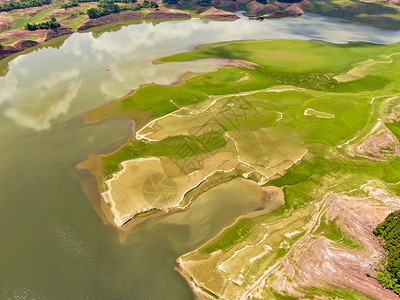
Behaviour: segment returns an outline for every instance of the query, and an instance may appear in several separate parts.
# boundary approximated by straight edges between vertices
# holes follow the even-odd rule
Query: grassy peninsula
[[[216,185],[238,177],[257,182],[265,197],[265,208],[241,217],[208,242],[178,259],[179,269],[197,293],[206,298],[236,299],[239,294],[243,299],[337,297],[349,299],[396,299],[397,295],[386,289],[375,278],[379,277],[375,270],[384,251],[371,231],[391,212],[400,209],[399,185],[400,175],[400,129],[400,44],[380,45],[361,42],[344,44],[332,44],[318,41],[269,40],[222,43],[202,46],[193,51],[162,58],[157,63],[215,58],[227,59],[226,66],[209,73],[186,76],[172,86],[150,85],[139,88],[122,98],[88,113],[88,121],[114,117],[135,120],[137,127],[135,133],[125,146],[108,155],[93,155],[81,166],[91,169],[98,179],[100,192],[117,227],[136,226],[150,213],[152,217],[185,208],[200,194]]]

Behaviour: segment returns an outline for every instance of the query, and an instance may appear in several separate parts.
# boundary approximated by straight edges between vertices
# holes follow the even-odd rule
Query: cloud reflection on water
[[[51,127],[51,120],[58,118],[59,116],[68,112],[71,103],[76,97],[82,84],[82,80],[78,79],[80,71],[76,68],[67,70],[52,74],[36,83],[35,88],[29,89],[29,93],[24,93],[24,97],[12,102],[12,105],[5,109],[4,114],[18,125],[40,131]],[[18,83],[15,79],[12,94],[16,94]]]
[[[181,21],[176,20],[159,23],[148,22],[123,27],[117,31],[119,25],[109,25],[104,32],[72,34],[60,49],[41,49],[26,55],[19,56],[10,63],[10,70],[6,76],[0,78],[0,102],[6,116],[20,126],[37,130],[49,129],[53,123],[62,122],[61,115],[65,118],[72,117],[84,111],[112,100],[145,83],[171,84],[180,76],[190,70],[198,72],[211,71],[213,66],[211,62],[154,65],[151,63],[155,58],[193,49],[195,45],[231,40],[291,38],[300,39],[319,39],[336,43],[361,40],[379,43],[392,43],[400,40],[400,32],[382,30],[368,26],[314,14],[309,14],[299,18],[286,18],[277,20],[251,21],[242,19],[232,22],[219,22],[196,19]],[[85,89],[79,89],[83,84]]]

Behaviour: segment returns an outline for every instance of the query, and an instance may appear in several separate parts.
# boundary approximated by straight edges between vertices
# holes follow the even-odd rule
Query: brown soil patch
[[[7,30],[12,28],[12,23],[8,22],[6,18],[5,17],[0,15],[0,32],[3,31]]]
[[[225,299],[274,299],[273,291],[299,299],[324,299],[329,298],[309,289],[314,287],[334,291],[343,288],[378,299],[398,299],[397,295],[380,285],[376,278],[376,268],[385,252],[373,234],[373,229],[391,212],[400,208],[400,198],[386,190],[383,183],[371,180],[357,189],[357,196],[352,196],[345,192],[326,192],[316,195],[318,200],[296,211],[288,211],[284,216],[265,218],[246,241],[241,242],[225,252],[219,250],[207,255],[197,249],[178,258],[179,270],[187,279],[197,293],[211,299],[203,288]],[[334,241],[324,236],[331,230],[329,226],[319,227],[326,222],[340,228],[342,234],[336,237]],[[280,257],[276,255],[276,249],[288,249],[287,255]],[[332,178],[327,178],[325,184],[332,185]],[[293,239],[300,234],[300,238]]]
[[[282,11],[277,10],[271,13],[264,15],[263,18],[279,18],[292,16],[300,16],[304,14],[304,12],[297,4],[293,4]]]
[[[246,4],[252,2],[252,0],[237,0],[236,2],[240,4]]]
[[[211,7],[210,9],[200,14],[201,17],[209,19],[238,19],[239,17],[235,14],[234,13],[221,10],[214,7]]]
[[[393,97],[385,100],[382,104],[380,108],[380,114],[382,118],[382,121],[386,123],[395,123],[400,122],[400,97]]]
[[[300,7],[299,5],[295,4],[293,4],[285,9],[285,12],[288,13],[288,16],[300,16],[304,14],[304,12]]]
[[[10,41],[26,39],[33,39],[38,40],[36,39],[44,38],[47,32],[47,30],[40,29],[40,30],[33,31],[25,30],[16,30],[1,34],[0,37],[0,42]]]
[[[275,5],[267,4],[264,5],[256,1],[253,1],[247,4],[248,12],[251,15],[258,15],[263,14],[273,11],[279,8]],[[274,7],[276,7],[276,9],[271,9]]]
[[[163,9],[155,10],[157,9],[152,9],[149,13],[145,15],[144,19],[188,19],[192,17],[190,13],[178,10],[172,9]]]
[[[0,59],[1,59],[13,54],[28,48],[38,45],[39,43],[35,41],[29,40],[19,40],[12,45],[10,46],[2,46],[0,49]]]
[[[50,20],[53,17],[59,18],[58,17],[66,15],[71,14],[71,11],[66,9],[55,9],[49,16]]]
[[[226,67],[231,67],[243,69],[254,70],[258,67],[259,67],[259,65],[255,63],[243,60],[237,59],[230,59],[227,64]]]
[[[376,273],[374,269],[382,256],[384,252],[378,241],[372,233],[373,229],[391,212],[400,208],[400,199],[386,191],[381,198],[385,205],[379,205],[376,200],[375,192],[379,189],[367,184],[363,188],[369,191],[370,197],[366,198],[353,197],[342,194],[327,195],[324,199],[327,209],[326,214],[331,221],[336,220],[341,229],[363,245],[363,249],[357,250],[338,247],[330,240],[324,237],[319,237],[315,239],[309,239],[298,247],[289,260],[285,261],[281,270],[274,275],[279,276],[273,285],[277,291],[297,290],[302,286],[308,286],[323,287],[324,283],[336,286],[348,287],[377,299],[398,299],[397,295],[381,286],[375,277]],[[287,281],[287,277],[295,279],[291,282]],[[293,273],[293,264],[296,268],[296,274]],[[371,273],[373,277],[368,277],[366,273]]]
[[[141,19],[141,13],[138,11],[124,11],[122,12],[117,14],[113,14],[94,19],[87,19],[78,29],[78,31],[86,30],[87,29],[104,25],[120,21]]]
[[[12,25],[6,22],[2,21],[0,21],[0,31],[5,31],[11,29]]]
[[[282,18],[287,16],[287,14],[283,11],[278,10],[273,12],[262,16],[264,18]]]
[[[29,40],[19,40],[12,45],[16,50],[21,51],[28,48],[38,45],[39,43],[35,41]]]
[[[286,3],[277,1],[276,0],[273,4],[281,8],[285,8],[291,5],[289,4],[291,3]]]
[[[400,150],[399,143],[397,139],[391,131],[382,123],[378,123],[370,133],[365,137],[357,144],[348,146],[346,149],[349,155],[361,157],[369,159],[380,160],[384,160],[390,158],[394,156],[400,156]]]
[[[53,30],[38,30],[34,31],[24,30],[18,30],[5,33],[0,36],[0,42],[18,40],[11,45],[0,48],[0,59],[2,59],[13,54],[24,50],[37,45],[45,41],[47,41],[53,38],[72,33],[72,30],[68,27],[62,26]]]
[[[267,4],[263,7],[268,11],[266,12],[272,12],[278,10],[279,8],[278,6],[271,4]]]
[[[57,37],[73,33],[73,32],[70,27],[62,26],[60,27],[52,30],[48,30],[46,36],[46,40],[44,41],[47,41]]]
[[[241,6],[237,3],[235,1],[229,0],[213,0],[212,2],[214,6],[220,7],[222,9],[226,9],[230,11],[237,11],[241,9]],[[248,0],[246,1],[250,2]]]

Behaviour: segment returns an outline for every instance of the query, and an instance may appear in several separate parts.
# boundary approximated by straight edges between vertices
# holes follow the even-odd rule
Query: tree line
[[[400,295],[400,209],[388,215],[384,222],[380,223],[374,230],[373,233],[380,238],[381,243],[386,251],[387,259],[383,262],[383,266],[378,271],[378,279],[382,285],[388,288],[393,290],[395,293]]]
[[[62,8],[66,9],[70,7],[77,7],[79,5],[79,1],[77,0],[71,0],[67,2],[61,6]]]
[[[59,22],[58,23],[55,17],[52,17],[50,21],[43,22],[39,23],[28,23],[25,25],[25,29],[32,31],[34,31],[40,29],[52,29],[57,28],[61,26]]]
[[[3,11],[9,11],[17,9],[21,9],[31,7],[38,7],[43,5],[47,5],[51,3],[51,0],[23,0],[19,1],[13,1],[0,5],[0,12]]]
[[[199,0],[197,3],[198,5],[203,6],[212,6],[212,0]],[[178,0],[162,0],[162,2],[170,5],[174,5],[178,3],[180,1]]]
[[[139,10],[142,8],[157,8],[160,6],[154,1],[144,0],[142,4],[138,4],[131,6],[120,6],[115,3],[136,3],[138,0],[100,0],[98,3],[97,8],[90,8],[87,12],[88,16],[92,19],[118,12],[125,10]],[[37,7],[50,4],[52,0],[26,0],[16,1],[12,0],[12,1],[0,6],[0,11],[10,11],[16,9],[20,9],[32,7]],[[43,29],[56,28],[60,26],[58,22],[53,22],[44,22],[36,24],[35,23],[29,24],[31,23],[26,24],[26,29],[31,30]],[[67,9],[70,7],[74,7],[79,6],[79,3],[92,2],[94,0],[70,0],[61,6],[62,8]],[[205,1],[211,1],[209,0],[202,0]]]
[[[61,7],[66,9],[70,7],[75,7],[79,6],[79,3],[93,2],[96,0],[69,0],[69,1],[61,6]],[[135,0],[109,0],[106,2],[113,3],[134,3],[137,1]]]
[[[125,10],[139,10],[142,8],[157,8],[159,7],[157,3],[153,1],[144,0],[142,4],[137,4],[133,6],[120,6],[114,3],[134,3],[137,1],[135,0],[101,0],[98,4],[98,8],[92,8],[88,9],[87,13],[89,18],[93,19],[101,17],[107,15]]]

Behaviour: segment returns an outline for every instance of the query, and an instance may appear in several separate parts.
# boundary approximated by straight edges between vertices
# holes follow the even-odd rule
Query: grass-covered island
[[[226,66],[205,74],[187,74],[172,86],[146,85],[111,103],[89,112],[86,119],[91,122],[114,117],[135,120],[136,130],[130,140],[115,152],[105,155],[93,155],[78,167],[90,169],[97,179],[105,214],[118,229],[128,230],[146,220],[188,207],[199,195],[217,185],[235,178],[256,182],[264,195],[262,208],[239,218],[207,243],[178,259],[179,269],[197,293],[208,299],[292,299],[297,298],[398,299],[397,295],[378,283],[376,270],[384,252],[372,230],[391,212],[400,209],[400,145],[400,44],[381,45],[359,42],[344,44],[332,44],[319,41],[269,40],[233,42],[201,46],[194,51],[162,58],[154,63],[179,62],[215,58],[224,60]]]
[[[228,20],[235,20],[239,18],[234,11],[245,10],[247,15],[262,20],[268,18],[297,17],[309,12],[314,12],[369,24],[386,29],[400,29],[400,8],[398,0],[379,1],[375,0],[366,1],[352,0],[243,0],[239,1],[233,0],[157,0],[153,1],[145,0],[101,0],[97,1],[83,0],[0,0],[0,59],[57,37],[79,31],[120,21],[135,20],[185,19],[196,17],[207,19]],[[50,20],[57,18],[57,25]]]

